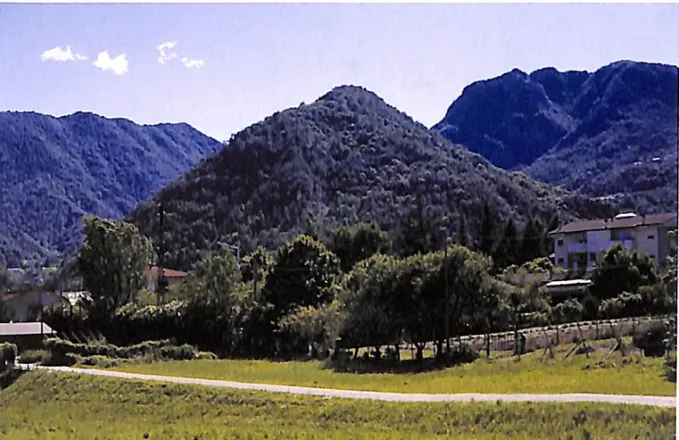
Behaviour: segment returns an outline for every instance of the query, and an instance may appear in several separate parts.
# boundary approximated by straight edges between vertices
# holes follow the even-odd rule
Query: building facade
[[[632,213],[618,215],[611,219],[588,220],[569,223],[549,233],[554,240],[554,264],[565,269],[576,271],[593,267],[596,263],[599,256],[612,246],[619,243],[630,250],[636,250],[648,255],[652,258],[657,265],[664,261],[672,248],[676,249],[677,244],[676,239],[671,237],[670,231],[677,229],[677,213],[655,214],[643,216]]]

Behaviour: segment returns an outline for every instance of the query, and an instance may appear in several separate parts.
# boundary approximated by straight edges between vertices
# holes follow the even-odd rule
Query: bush
[[[200,351],[196,353],[196,359],[199,360],[214,360],[218,359],[217,355],[215,354],[216,353]]]
[[[162,347],[160,351],[161,357],[165,359],[178,360],[191,360],[196,358],[196,351],[190,346],[185,344],[181,346],[170,346]]]
[[[28,351],[21,352],[19,357],[22,363],[34,363],[41,362],[45,358],[48,353],[46,350],[26,350]]]
[[[95,366],[103,368],[117,367],[120,363],[119,360],[106,356],[96,355],[92,355],[94,356],[78,357],[78,363],[82,365]]]
[[[4,371],[7,367],[13,365],[17,356],[18,350],[16,345],[11,343],[0,343],[0,371]]]
[[[77,362],[87,365],[106,366],[115,360],[117,366],[122,361],[144,359],[151,361],[158,360],[189,360],[201,358],[206,359],[217,359],[215,354],[207,352],[199,352],[189,345],[175,346],[172,340],[148,341],[122,348],[112,344],[78,344],[58,338],[50,338],[45,341],[45,347],[48,351],[47,361],[49,365],[72,365]]]
[[[637,331],[633,337],[633,344],[639,349],[643,350],[645,356],[652,357],[660,357],[666,352],[666,345],[665,340],[667,335],[667,331],[663,323],[659,323],[655,323],[648,329],[644,331]]]

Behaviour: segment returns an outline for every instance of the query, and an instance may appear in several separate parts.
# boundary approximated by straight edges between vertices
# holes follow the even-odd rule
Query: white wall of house
[[[41,301],[43,308],[51,307],[57,305],[66,303],[66,300],[58,294],[49,292],[34,292],[21,293],[5,300],[5,304],[9,309],[13,322],[23,322],[30,321],[36,318],[41,306]]]
[[[555,264],[565,269],[577,270],[577,266],[572,261],[573,254],[587,254],[587,267],[595,266],[598,256],[600,255],[612,246],[619,243],[630,250],[637,250],[650,256],[656,264],[660,264],[666,256],[669,249],[674,243],[669,243],[667,228],[661,225],[645,225],[632,228],[620,228],[563,234],[559,234],[555,237],[554,244]],[[571,264],[569,267],[569,256],[571,256]]]

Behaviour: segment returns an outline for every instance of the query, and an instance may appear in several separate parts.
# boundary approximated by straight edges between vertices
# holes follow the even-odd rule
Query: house
[[[670,231],[677,229],[677,213],[654,214],[645,216],[632,213],[622,213],[611,219],[586,220],[569,223],[549,232],[554,241],[554,264],[564,269],[576,271],[593,267],[596,263],[598,257],[609,248],[618,242],[630,250],[637,250],[650,256],[656,264],[661,264],[672,248],[676,249],[677,244],[676,239],[670,236]]]
[[[77,306],[86,301],[91,300],[91,294],[87,291],[66,291],[61,293],[61,296],[68,302],[66,303],[72,307]]]
[[[16,344],[20,352],[27,350],[39,349],[43,348],[43,339],[47,336],[56,336],[56,332],[47,324],[40,322],[21,322],[19,323],[0,323],[0,343],[6,342]]]
[[[29,291],[27,292],[10,294],[0,297],[0,301],[3,301],[10,314],[10,320],[14,322],[19,322],[34,321],[39,318],[41,310],[60,305],[68,305],[68,300],[57,293],[41,291]]]
[[[168,282],[168,287],[177,284],[183,280],[188,274],[186,272],[165,268],[163,271],[166,278]],[[159,269],[157,266],[153,266],[145,272],[148,284],[147,285],[147,289],[152,292],[156,291],[158,277],[159,273]]]

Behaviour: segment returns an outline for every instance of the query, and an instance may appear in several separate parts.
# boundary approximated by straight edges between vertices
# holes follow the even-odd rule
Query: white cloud
[[[117,75],[122,75],[128,72],[128,62],[124,53],[121,54],[114,58],[110,57],[107,51],[103,51],[99,53],[97,58],[93,65],[98,68],[104,71],[110,70]]]
[[[48,60],[60,62],[74,61],[78,61],[87,60],[89,57],[77,53],[73,54],[70,46],[68,46],[64,49],[59,46],[44,51],[41,55],[41,60],[44,61],[48,61]]]
[[[181,61],[184,66],[188,68],[199,68],[203,66],[205,61],[201,60],[195,59],[190,59],[187,57],[183,57],[182,56]]]
[[[175,59],[178,57],[177,53],[172,50],[177,43],[177,41],[168,41],[160,44],[156,47],[160,54],[158,61],[161,65],[168,61]]]

